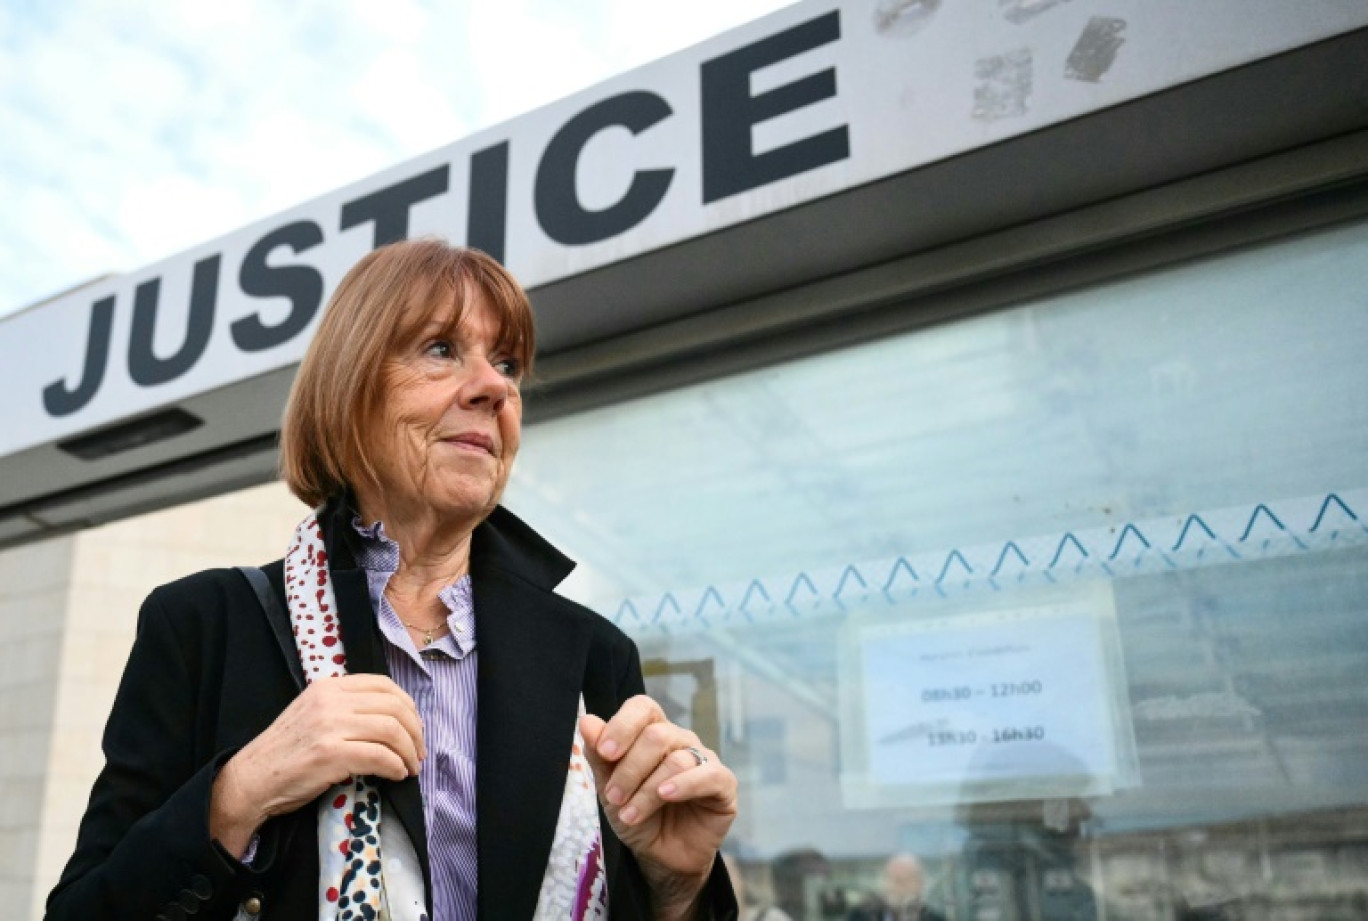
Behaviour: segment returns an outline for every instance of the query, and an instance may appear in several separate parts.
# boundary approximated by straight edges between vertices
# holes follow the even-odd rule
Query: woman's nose
[[[469,408],[487,408],[495,414],[502,408],[508,398],[510,385],[508,378],[486,358],[480,357],[467,361],[468,376],[462,387],[461,396],[462,404]]]

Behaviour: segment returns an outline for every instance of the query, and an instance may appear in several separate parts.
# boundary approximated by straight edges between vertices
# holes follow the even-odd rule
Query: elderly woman
[[[47,904],[51,919],[431,919],[734,918],[736,903],[716,852],[736,813],[736,779],[693,734],[670,723],[644,690],[635,646],[609,622],[552,592],[574,565],[498,503],[519,447],[522,383],[534,349],[531,310],[522,289],[495,261],[478,252],[426,240],[396,244],[370,253],[341,281],[300,368],[281,429],[281,470],[292,492],[315,510],[299,526],[284,559],[263,568],[204,572],[153,591],[141,610],[138,633],[105,733],[106,766],[95,784],[73,857]]]

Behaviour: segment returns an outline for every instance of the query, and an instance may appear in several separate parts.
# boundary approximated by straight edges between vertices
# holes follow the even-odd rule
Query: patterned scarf
[[[383,822],[379,791],[368,778],[357,776],[330,789],[321,800],[318,819],[320,921],[427,921],[422,875],[412,844],[401,824]],[[593,921],[607,918],[607,890],[594,780],[583,754],[583,742],[576,724],[565,787],[550,856],[533,921]],[[315,512],[299,524],[285,558],[286,596],[297,648],[307,681],[348,674],[322,530]],[[585,712],[582,697],[578,713]]]

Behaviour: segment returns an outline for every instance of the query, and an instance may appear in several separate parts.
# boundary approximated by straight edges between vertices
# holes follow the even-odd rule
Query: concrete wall
[[[26,918],[41,919],[45,899],[71,852],[93,780],[104,763],[99,740],[133,639],[139,606],[152,587],[198,570],[218,566],[264,563],[281,556],[304,507],[279,484],[268,485],[130,519],[68,537],[0,553],[0,904],[28,907]]]
[[[0,906],[28,906],[33,883],[34,854],[43,829],[43,804],[60,667],[74,538],[65,537],[28,545],[0,554]]]

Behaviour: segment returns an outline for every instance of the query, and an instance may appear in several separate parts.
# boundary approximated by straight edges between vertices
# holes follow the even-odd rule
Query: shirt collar
[[[367,526],[358,514],[352,513],[351,528],[356,537],[356,562],[359,567],[378,577],[368,580],[372,588],[372,602],[381,631],[392,644],[406,651],[418,662],[420,652],[414,645],[397,613],[383,593],[388,580],[398,569],[400,558],[400,546],[385,533],[383,522],[379,521]],[[459,659],[470,653],[475,647],[475,624],[471,578],[467,573],[437,593],[448,613],[446,620],[448,631],[428,648]]]
[[[502,506],[497,506],[475,530],[472,537],[471,570],[477,575],[487,567],[507,572],[548,591],[554,589],[576,567],[574,563],[514,514]],[[349,491],[330,500],[319,514],[333,569],[356,568],[357,536],[349,525],[355,516],[356,503]]]

